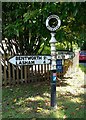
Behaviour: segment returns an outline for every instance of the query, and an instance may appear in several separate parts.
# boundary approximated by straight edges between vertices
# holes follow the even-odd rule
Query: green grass
[[[86,73],[86,66],[82,65],[79,65],[80,69],[85,73]]]
[[[84,116],[84,103],[83,94],[73,95],[72,94],[68,92],[69,90],[68,91],[69,87],[68,89],[67,87],[67,92],[66,89],[67,86],[63,87],[65,86],[61,87],[65,90],[65,93],[63,94],[58,85],[57,88],[57,110],[53,110],[50,106],[50,84],[49,84],[45,82],[41,82],[43,83],[31,84],[27,84],[20,85],[13,87],[3,87],[2,92],[2,117],[5,118],[47,118],[45,119],[52,118],[83,118]]]

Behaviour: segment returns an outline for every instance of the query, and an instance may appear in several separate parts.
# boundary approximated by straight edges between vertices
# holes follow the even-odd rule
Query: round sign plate
[[[55,31],[60,27],[61,23],[61,21],[57,15],[50,15],[46,20],[46,25],[47,29],[51,31]]]

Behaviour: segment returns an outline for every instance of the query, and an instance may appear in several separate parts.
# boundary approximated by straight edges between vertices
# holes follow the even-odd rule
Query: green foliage
[[[79,66],[83,73],[84,72],[86,75],[86,68],[83,63],[83,66],[81,63]]]
[[[19,2],[21,3],[15,2],[17,3],[9,2],[10,3],[5,2],[3,3],[2,4],[2,12],[3,12],[2,16],[3,22],[2,26],[3,34],[2,36],[4,40],[4,38],[8,38],[8,42],[9,41],[13,39],[15,40],[17,46],[16,50],[18,47],[17,53],[26,54],[39,54],[43,52],[43,49],[45,53],[46,48],[43,47],[48,46],[50,38],[50,33],[47,29],[45,23],[47,17],[52,14],[55,14],[59,16],[61,20],[61,26],[56,32],[56,38],[58,42],[64,43],[64,41],[66,41],[70,43],[71,48],[72,50],[72,42],[74,42],[78,44],[80,46],[82,42],[82,41],[86,40],[86,37],[84,37],[86,32],[86,27],[85,23],[86,19],[86,11],[85,7],[86,3],[68,3],[46,2]],[[81,37],[81,34],[83,34],[83,37]],[[11,45],[8,47],[12,47]],[[46,38],[46,42],[45,40]],[[41,45],[43,44],[43,46]],[[9,43],[10,45],[10,42]],[[41,47],[42,46],[42,49]],[[39,52],[40,50],[40,53]]]

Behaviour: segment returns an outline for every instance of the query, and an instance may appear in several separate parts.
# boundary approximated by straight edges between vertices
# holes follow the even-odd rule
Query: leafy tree
[[[86,40],[85,34],[86,32],[86,27],[85,23],[86,19],[86,8],[85,10],[86,3],[70,3],[44,2],[24,2],[17,3],[19,2],[14,3],[12,2],[8,3],[4,2],[3,4],[2,2],[2,9],[3,13],[2,16],[3,22],[2,26],[3,34],[3,39],[6,38],[8,39],[8,50],[11,51],[12,51],[12,44],[14,44],[16,49],[17,53],[24,54],[39,54],[44,53],[44,50],[48,49],[49,51],[48,47],[50,47],[49,43],[50,37],[50,33],[47,29],[45,23],[46,20],[49,15],[54,14],[58,15],[60,17],[62,24],[61,22],[61,26],[56,32],[56,36],[57,42],[63,43],[63,44],[67,46],[67,48],[72,50],[72,45],[73,43],[77,43],[80,46],[82,42]],[[83,37],[81,37],[82,35],[83,33]],[[44,49],[45,47],[46,45],[46,49]],[[70,42],[70,46],[69,44]]]

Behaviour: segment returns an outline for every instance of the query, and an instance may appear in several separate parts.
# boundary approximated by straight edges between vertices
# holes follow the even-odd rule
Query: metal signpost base
[[[51,83],[51,107],[54,107],[55,110],[57,108],[56,97],[56,82],[57,81],[53,82],[54,77],[56,80],[55,76],[56,77],[55,73],[56,75],[56,71],[54,70],[52,70],[52,74]]]

